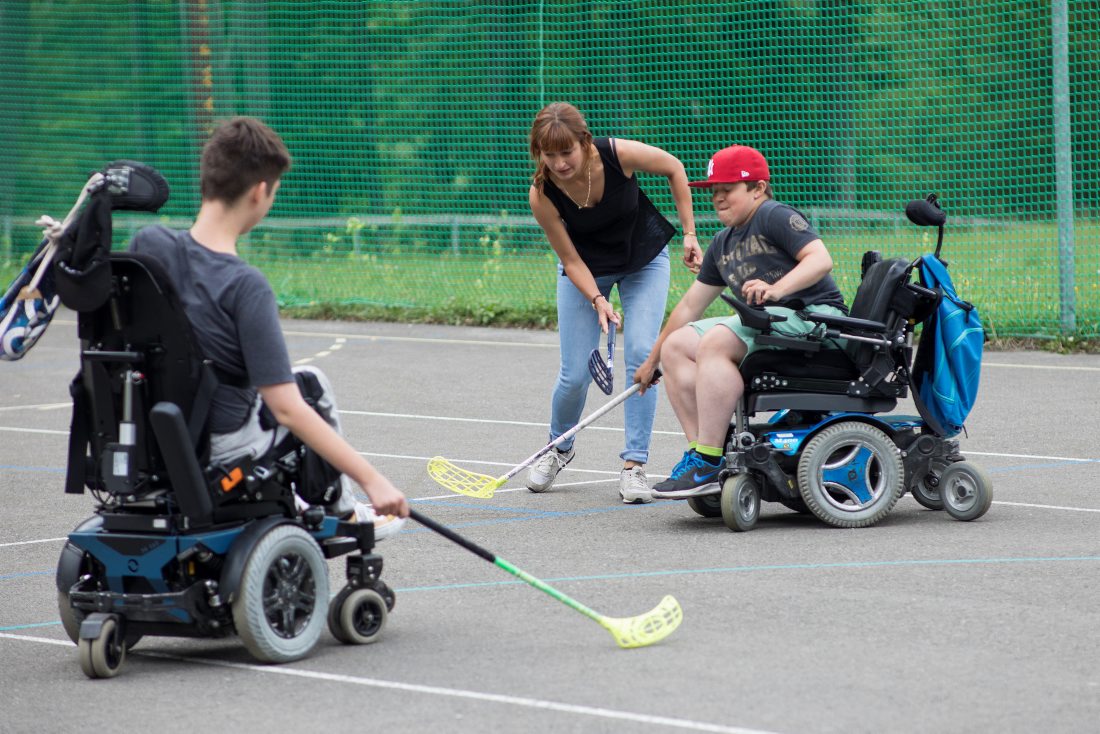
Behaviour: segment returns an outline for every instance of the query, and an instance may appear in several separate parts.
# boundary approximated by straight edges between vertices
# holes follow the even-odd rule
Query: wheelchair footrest
[[[353,537],[339,536],[324,539],[320,544],[325,558],[330,559],[349,553],[358,549],[359,543],[358,539]]]

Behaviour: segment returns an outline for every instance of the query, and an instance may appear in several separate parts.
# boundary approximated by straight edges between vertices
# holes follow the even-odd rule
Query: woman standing
[[[666,246],[676,232],[639,187],[636,171],[667,177],[684,235],[683,262],[695,273],[703,260],[696,236],[686,173],[680,160],[663,150],[636,141],[593,137],[581,113],[572,105],[560,102],[547,105],[535,118],[528,143],[536,168],[529,194],[530,207],[560,261],[557,300],[561,363],[552,399],[551,441],[572,428],[580,419],[591,378],[587,365],[590,352],[599,346],[601,332],[607,332],[608,322],[623,323],[607,298],[616,286],[623,309],[626,373],[631,376],[650,353],[663,321],[669,283],[669,257]],[[625,503],[643,503],[653,501],[645,473],[656,403],[654,390],[625,402],[625,443],[619,491]],[[575,452],[571,440],[542,457],[530,470],[526,486],[535,493],[549,490],[559,472],[573,459]]]

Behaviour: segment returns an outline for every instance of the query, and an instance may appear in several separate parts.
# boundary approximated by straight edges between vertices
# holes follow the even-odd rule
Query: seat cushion
[[[858,376],[858,371],[845,350],[839,349],[824,349],[816,353],[811,353],[798,350],[764,349],[755,352],[747,357],[741,366],[741,374],[746,383],[750,383],[753,377],[765,373],[773,373],[790,377],[808,377],[822,379],[845,380]]]

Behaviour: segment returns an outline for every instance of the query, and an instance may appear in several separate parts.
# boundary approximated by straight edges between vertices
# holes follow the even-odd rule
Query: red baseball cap
[[[703,181],[689,182],[689,186],[699,188],[708,188],[718,184],[729,184],[741,181],[769,181],[770,177],[767,161],[761,153],[752,147],[740,145],[734,145],[718,151],[709,161],[707,171],[707,179]]]

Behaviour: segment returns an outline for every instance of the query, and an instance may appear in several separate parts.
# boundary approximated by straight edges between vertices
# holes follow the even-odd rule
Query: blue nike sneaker
[[[726,467],[723,457],[708,457],[691,450],[675,468],[670,478],[655,485],[652,489],[654,498],[673,499],[681,499],[718,493],[721,489],[718,480],[720,472]]]

